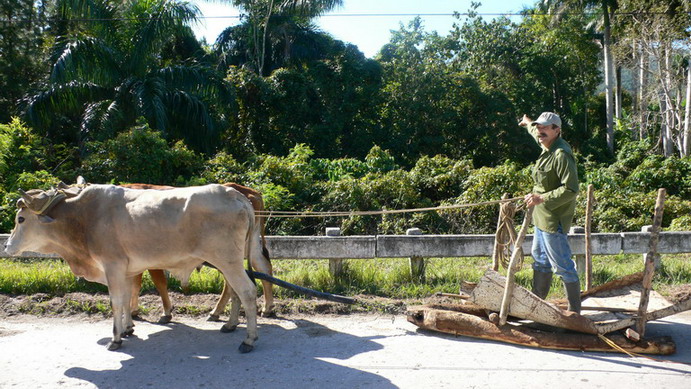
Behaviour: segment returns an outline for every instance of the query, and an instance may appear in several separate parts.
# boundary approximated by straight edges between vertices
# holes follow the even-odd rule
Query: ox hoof
[[[107,346],[107,350],[111,351],[115,351],[119,349],[121,347],[122,343],[122,341],[110,341]]]
[[[254,348],[254,346],[253,345],[249,345],[243,342],[239,347],[239,352],[245,354],[243,353],[248,353],[252,351]]]
[[[276,317],[276,313],[273,311],[262,311],[261,314],[262,317],[267,318]]]
[[[158,324],[166,324],[170,323],[172,319],[172,315],[163,315],[165,316],[161,316],[158,321]]]
[[[122,334],[123,337],[128,337],[134,334],[134,328],[132,327],[130,327],[126,329]]]
[[[227,326],[229,325],[223,325],[220,331],[223,333],[229,333],[235,331],[237,327],[237,325]]]
[[[219,315],[211,314],[207,317],[207,321],[219,321],[220,317]]]

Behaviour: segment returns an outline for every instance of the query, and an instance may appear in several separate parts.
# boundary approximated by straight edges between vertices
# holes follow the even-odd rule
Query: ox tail
[[[255,228],[255,223],[254,212],[252,212],[252,217],[249,218],[249,226],[246,237],[246,247],[247,269],[247,273],[253,284],[257,285],[257,281],[254,276],[254,272],[251,263],[251,257],[259,253],[253,253],[253,251],[255,236],[254,232]]]
[[[266,244],[266,231],[265,233],[266,225],[266,217],[262,216],[260,216],[255,218],[256,222],[260,223],[260,228],[262,248],[262,254],[266,260],[270,263],[271,261],[270,255]],[[262,210],[263,208],[263,202],[262,204]]]

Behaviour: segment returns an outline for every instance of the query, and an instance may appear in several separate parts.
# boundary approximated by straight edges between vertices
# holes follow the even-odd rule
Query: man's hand
[[[539,204],[543,203],[545,201],[542,197],[541,195],[532,193],[524,196],[524,203],[525,201],[527,207],[532,207]]]
[[[524,114],[521,120],[518,124],[520,126],[526,127],[532,123],[534,121],[526,115]]]

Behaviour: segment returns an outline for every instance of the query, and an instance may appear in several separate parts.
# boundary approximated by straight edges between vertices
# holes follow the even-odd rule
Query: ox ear
[[[51,217],[47,215],[37,215],[40,223],[47,224],[54,222],[56,220]]]

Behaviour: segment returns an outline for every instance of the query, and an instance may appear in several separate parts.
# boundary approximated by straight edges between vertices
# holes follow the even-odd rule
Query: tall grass
[[[426,260],[426,277],[424,282],[419,282],[411,277],[408,259],[346,260],[342,277],[335,278],[330,275],[327,260],[277,260],[273,262],[275,276],[292,283],[322,291],[346,295],[370,295],[400,299],[407,298],[421,298],[437,292],[457,293],[462,281],[477,282],[492,262],[487,258],[432,258]],[[59,296],[70,292],[107,293],[107,288],[102,285],[78,279],[72,273],[64,261],[57,259],[14,259],[0,259],[0,293],[11,295],[27,295],[42,293]],[[596,256],[593,261],[593,281],[596,285],[643,270],[642,255],[616,255],[612,256]],[[691,254],[662,255],[662,265],[656,273],[654,287],[669,286],[691,283]],[[188,293],[220,293],[223,287],[223,278],[216,270],[205,267],[191,275]],[[531,258],[527,256],[523,267],[516,275],[517,284],[529,288],[532,281]],[[560,281],[554,277],[550,297],[563,296],[564,292]],[[296,296],[295,292],[281,288],[274,288],[277,298],[291,298]],[[146,272],[143,279],[143,291],[155,291],[154,285]],[[181,292],[180,281],[170,278],[169,289]],[[262,292],[259,283],[258,295]]]

